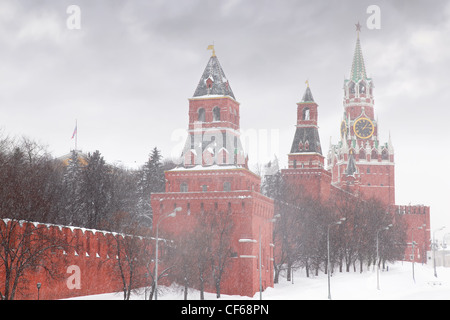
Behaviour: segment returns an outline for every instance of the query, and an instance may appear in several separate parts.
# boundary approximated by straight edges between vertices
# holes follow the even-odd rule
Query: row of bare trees
[[[47,233],[45,223],[92,228],[119,232],[125,235],[135,224],[151,230],[152,216],[149,193],[164,190],[164,172],[167,168],[161,160],[160,150],[153,149],[147,162],[139,170],[130,170],[106,164],[99,151],[89,154],[81,161],[81,153],[72,152],[68,165],[55,158],[41,145],[27,138],[17,138],[3,137],[0,131],[0,299],[13,299],[21,288],[26,288],[28,279],[24,278],[28,271],[45,270],[50,277],[59,277],[49,254],[57,250],[67,249],[70,245]],[[127,274],[125,266],[129,257],[133,256],[133,252],[125,253],[131,246],[125,244],[131,237],[118,238],[115,246],[120,258],[118,267],[122,274]],[[128,272],[127,279],[124,284],[132,282]]]
[[[304,268],[308,278],[312,273],[317,276],[321,270],[326,273],[337,269],[341,272],[350,270],[362,272],[365,266],[369,267],[374,265],[401,259],[405,250],[406,225],[400,217],[389,214],[386,206],[376,199],[365,200],[361,197],[352,195],[343,189],[330,200],[324,201],[317,197],[305,196],[305,192],[299,187],[294,187],[284,182],[281,173],[277,173],[266,178],[263,187],[264,192],[275,200],[275,213],[281,215],[274,226],[274,236],[275,250],[274,265],[275,275],[274,282],[278,284],[280,272],[286,272],[287,281],[291,281],[292,270]],[[330,247],[330,267],[327,261],[327,245],[328,231]],[[377,236],[379,241],[379,260],[377,260]]]
[[[188,298],[189,289],[194,288],[199,289],[200,297],[203,301],[206,288],[215,288],[217,298],[220,298],[224,274],[229,269],[232,257],[231,238],[234,226],[230,216],[232,212],[212,211],[192,214],[192,228],[181,234],[162,233],[159,238],[160,243],[159,258],[159,268],[157,274],[155,266],[155,244],[154,231],[140,229],[138,223],[130,224],[127,229],[129,237],[115,237],[114,247],[119,251],[117,266],[124,290],[124,299],[129,299],[132,290],[144,285],[146,292],[145,296],[151,301],[156,295],[156,278],[159,284],[165,277],[178,284],[184,293],[184,299]],[[147,239],[145,246],[141,240],[143,235]],[[117,219],[127,219],[127,215],[122,215]]]
[[[163,162],[158,149],[153,149],[147,162],[139,170],[129,170],[108,165],[98,151],[90,154],[81,162],[79,153],[73,151],[67,165],[54,158],[39,144],[26,138],[18,139],[0,137],[0,298],[5,299],[14,299],[18,291],[28,286],[27,272],[46,271],[48,276],[55,278],[62,276],[60,270],[55,270],[51,252],[66,250],[73,245],[49,234],[44,223],[92,228],[118,232],[108,245],[115,250],[116,276],[122,280],[124,299],[129,299],[131,291],[144,284],[150,289],[149,299],[155,296],[155,282],[167,277],[182,285],[187,299],[188,288],[198,288],[203,299],[205,287],[215,288],[219,298],[224,275],[230,263],[232,223],[228,212],[207,212],[194,215],[194,229],[185,234],[175,236],[167,234],[164,238],[173,240],[162,246],[164,254],[161,267],[155,275],[154,238],[152,227],[152,211],[150,205],[150,193],[164,191],[164,172],[172,164]],[[23,225],[36,227],[23,229]]]

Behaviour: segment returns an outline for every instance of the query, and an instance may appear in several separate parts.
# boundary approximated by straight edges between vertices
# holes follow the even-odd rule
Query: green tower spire
[[[352,65],[350,78],[356,83],[357,82],[362,79],[367,79],[367,76],[365,68],[364,60],[361,47],[359,36],[359,31],[355,49]]]

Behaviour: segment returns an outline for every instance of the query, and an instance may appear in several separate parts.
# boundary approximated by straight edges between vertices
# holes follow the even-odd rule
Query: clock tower
[[[338,187],[350,189],[354,192],[362,194],[366,198],[375,197],[390,205],[395,203],[394,166],[394,152],[390,137],[388,142],[381,143],[379,137],[379,127],[374,111],[374,84],[372,79],[367,76],[359,35],[361,25],[357,24],[357,39],[349,79],[344,80],[343,116],[340,125],[340,142],[336,145],[331,145],[327,160],[332,173],[332,184]]]

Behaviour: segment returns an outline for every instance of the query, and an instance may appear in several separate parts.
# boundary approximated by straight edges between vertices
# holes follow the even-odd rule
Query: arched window
[[[389,153],[387,149],[383,149],[382,154],[382,160],[389,160]]]
[[[349,87],[349,94],[354,95],[355,93],[355,83],[352,81],[351,81],[348,87]]]
[[[359,156],[359,160],[366,160],[366,153],[364,149],[360,149]]]
[[[303,143],[300,141],[298,146],[298,150],[301,151],[303,150]]]
[[[226,191],[231,191],[231,183],[227,181],[223,183],[223,190]]]
[[[205,122],[205,110],[204,108],[200,108],[198,111],[198,121],[203,122]]]
[[[371,155],[371,159],[373,160],[377,160],[378,158],[378,152],[374,149],[373,148]]]
[[[305,144],[305,150],[308,151],[309,151],[309,141],[306,141]]]
[[[310,120],[310,109],[306,107],[306,108],[303,109],[303,120]]]
[[[366,86],[365,82],[361,81],[359,84],[359,93],[362,94],[366,94]]]
[[[216,106],[216,107],[213,108],[213,121],[220,121],[220,108]]]

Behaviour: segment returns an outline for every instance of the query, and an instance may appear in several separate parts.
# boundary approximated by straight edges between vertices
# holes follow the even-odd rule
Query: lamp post
[[[414,271],[415,258],[414,245],[416,244],[414,240],[414,232],[415,228],[411,229],[411,233],[412,241],[411,243],[412,247],[412,272],[413,280],[415,283],[415,269]],[[417,228],[417,230],[422,230],[426,225],[427,224],[423,224],[423,225]]]
[[[328,284],[328,299],[331,300],[330,279],[330,248],[329,235],[330,227],[336,225],[340,225],[344,220],[345,222],[346,218],[341,218],[340,220],[334,223],[329,224],[327,230],[327,266]]]
[[[435,257],[436,251],[435,233],[444,229],[446,227],[444,226],[438,229],[433,231],[433,261],[434,275],[437,279],[436,261]]]
[[[260,300],[262,300],[262,256],[261,258],[262,253],[261,234],[261,225],[259,225],[259,286],[260,296]],[[273,217],[273,218],[266,221],[266,222],[270,222],[272,223],[276,221],[276,219],[280,217],[280,214],[278,214]]]
[[[376,258],[377,264],[377,289],[380,290],[379,281],[379,232],[385,230],[387,230],[394,225],[390,224],[388,226],[378,230],[376,234],[376,246],[377,260]]]
[[[173,212],[164,216],[159,220],[158,221],[156,229],[156,238],[155,257],[155,300],[157,300],[158,274],[158,245],[159,239],[158,235],[159,231],[159,226],[161,222],[167,218],[171,217],[175,217],[177,212],[181,210],[181,207],[176,207]]]
[[[41,283],[39,282],[36,284],[38,292],[37,300],[39,300],[39,294],[41,286]]]
[[[414,248],[414,244],[415,244],[413,236],[414,236],[414,229],[412,229],[412,243],[411,241],[412,249],[412,272],[413,280],[415,283],[415,279],[414,264],[415,255]]]

